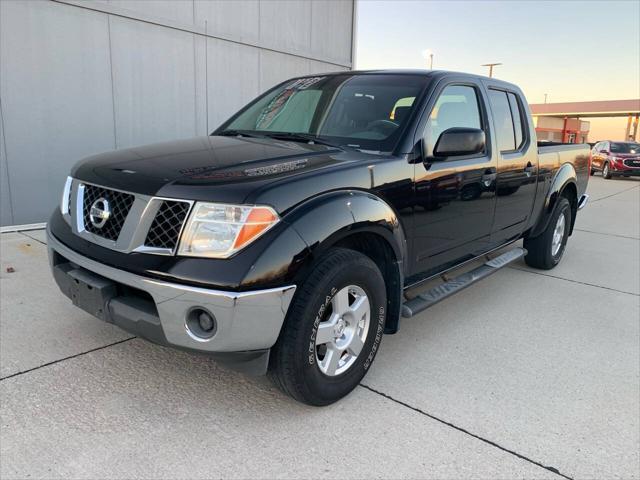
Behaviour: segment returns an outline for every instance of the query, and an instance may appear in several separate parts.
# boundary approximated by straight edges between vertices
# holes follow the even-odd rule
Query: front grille
[[[622,162],[628,167],[636,168],[640,167],[640,158],[636,159],[626,159]]]
[[[134,201],[135,195],[107,189],[92,185],[84,184],[83,213],[84,227],[87,231],[113,241],[117,240],[124,223]],[[90,211],[94,202],[100,198],[104,198],[108,201],[111,213],[105,224],[100,228],[93,225],[90,219]]]
[[[155,217],[146,237],[145,246],[157,248],[164,248],[172,250],[176,247],[181,229],[190,208],[190,204],[186,202],[164,200]]]
[[[72,202],[73,184],[70,185],[67,201],[67,203],[68,209],[67,207],[68,213],[69,215],[73,215],[73,213],[72,206],[73,208]]]

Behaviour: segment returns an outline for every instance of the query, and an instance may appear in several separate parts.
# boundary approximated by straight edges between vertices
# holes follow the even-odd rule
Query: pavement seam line
[[[640,294],[616,289],[609,287],[594,284],[565,278],[557,276],[546,274],[541,272],[528,270],[520,268],[513,266],[508,266],[507,268],[514,270],[520,271],[525,273],[529,273],[543,276],[560,280],[578,284],[607,290],[619,293],[640,297]]]
[[[511,450],[497,443],[473,433],[452,423],[435,416],[417,407],[415,407],[401,400],[395,398],[390,395],[375,389],[360,382],[359,386],[413,411],[425,416],[442,424],[474,438],[500,450],[515,456],[520,459],[535,465],[562,477],[569,480],[573,480],[573,478],[560,472],[557,468],[545,465],[539,462],[525,456],[513,450]]]
[[[16,233],[19,233],[24,236],[41,244],[46,246],[47,245],[46,242],[44,242],[38,239],[27,234],[26,231],[19,231]]]
[[[36,370],[59,363],[85,355],[93,352],[98,351],[120,344],[127,342],[136,338],[136,335],[107,345],[105,345],[98,347],[66,357],[43,364],[29,369],[11,374],[0,378],[0,381],[2,381],[18,376],[29,373]]]
[[[577,228],[574,228],[574,231],[578,231],[588,233],[606,236],[616,237],[634,240],[640,240],[640,238],[638,237],[624,235],[599,232],[588,230],[581,229]]]
[[[640,187],[640,185],[636,185],[634,186],[626,189],[601,198],[595,199],[588,203],[593,203],[621,194]]]

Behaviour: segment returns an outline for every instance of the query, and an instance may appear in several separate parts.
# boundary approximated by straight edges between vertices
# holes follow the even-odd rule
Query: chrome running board
[[[525,248],[516,247],[488,261],[476,268],[430,289],[423,293],[405,302],[402,307],[402,316],[406,318],[410,318],[450,296],[487,277],[513,262],[525,256],[527,252]]]

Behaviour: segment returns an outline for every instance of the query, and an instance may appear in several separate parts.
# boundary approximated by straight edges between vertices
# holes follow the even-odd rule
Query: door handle
[[[496,180],[497,176],[496,169],[494,168],[487,168],[482,176],[482,181],[486,187],[489,187],[492,182]]]

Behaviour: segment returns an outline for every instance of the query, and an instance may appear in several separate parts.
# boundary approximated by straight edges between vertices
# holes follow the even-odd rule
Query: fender
[[[546,228],[550,220],[553,211],[558,200],[567,186],[572,184],[577,189],[577,174],[574,166],[570,163],[565,163],[557,171],[552,181],[549,189],[545,197],[542,209],[536,222],[529,235],[531,237],[535,237],[542,233]]]
[[[311,199],[296,207],[283,218],[300,236],[306,244],[311,254],[310,261],[306,261],[306,266],[300,269],[297,280],[301,281],[305,278],[315,259],[331,247],[347,241],[356,234],[365,233],[376,235],[386,243],[392,252],[392,261],[383,271],[387,285],[388,302],[386,332],[393,333],[397,331],[402,299],[402,288],[404,276],[404,263],[407,256],[407,239],[395,210],[381,198],[368,192],[357,190],[341,190],[320,195]]]

